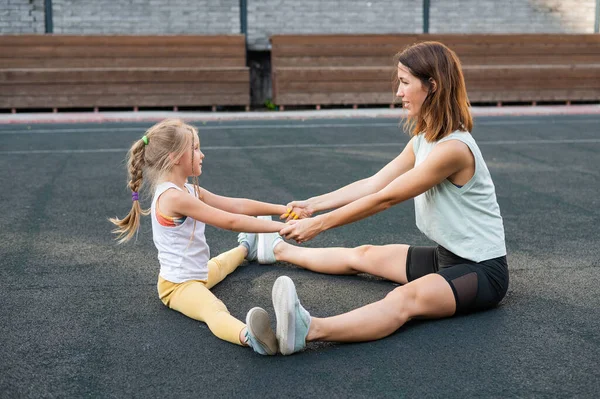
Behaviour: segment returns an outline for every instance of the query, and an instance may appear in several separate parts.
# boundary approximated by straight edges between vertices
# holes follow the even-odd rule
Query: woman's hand
[[[287,208],[285,213],[280,216],[280,219],[286,219],[286,221],[308,218],[312,216],[314,209],[312,205],[308,199],[304,201],[293,201],[287,204]]]
[[[279,234],[283,237],[290,240],[294,240],[299,244],[310,240],[323,231],[323,224],[320,217],[315,218],[308,218],[301,220],[292,220],[287,223],[285,227],[280,230]]]

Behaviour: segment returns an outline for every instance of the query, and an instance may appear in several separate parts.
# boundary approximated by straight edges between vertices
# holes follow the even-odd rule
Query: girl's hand
[[[285,213],[280,216],[280,219],[286,219],[286,222],[291,220],[302,219],[311,217],[314,211],[313,207],[308,200],[303,201],[294,201],[287,204],[287,208]]]
[[[310,240],[323,231],[323,226],[321,220],[318,218],[308,218],[301,220],[290,220],[283,229],[278,233],[283,237],[290,240],[294,240],[299,244]]]

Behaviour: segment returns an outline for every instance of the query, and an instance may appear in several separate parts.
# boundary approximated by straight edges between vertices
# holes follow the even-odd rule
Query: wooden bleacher
[[[433,40],[442,42],[455,51],[461,60],[471,103],[533,102],[546,101],[558,102],[581,101],[600,101],[600,34],[401,34],[396,35],[276,35],[271,37],[272,57],[273,102],[281,106],[291,105],[360,104],[392,104],[394,100],[392,84],[392,77],[395,72],[394,55],[409,45],[417,42]]]
[[[245,40],[243,35],[205,36],[129,36],[33,35],[1,35],[0,40],[0,108],[7,109],[36,108],[142,107],[219,106],[250,106],[249,85],[249,69],[246,65]]]

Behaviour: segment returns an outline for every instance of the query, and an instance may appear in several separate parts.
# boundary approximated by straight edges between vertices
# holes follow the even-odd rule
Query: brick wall
[[[239,0],[52,0],[54,33],[77,34],[81,33],[116,34],[225,34],[240,33]],[[248,0],[248,42],[251,49],[260,50],[268,48],[268,37],[275,33],[421,33],[423,25],[423,0]],[[596,0],[431,0],[429,25],[431,33],[472,33],[476,32],[505,33],[512,32],[563,33],[593,33]],[[0,5],[0,33],[44,33],[44,0],[1,0]]]
[[[594,33],[595,0],[508,0],[496,1],[464,0],[446,0],[442,1],[432,0],[430,10],[430,33]]]
[[[409,0],[330,0],[326,1],[320,0],[248,0],[248,43],[251,48],[264,49],[269,47],[268,40],[269,36],[276,33],[283,34],[287,33],[296,34],[325,33],[418,33],[422,32],[423,19],[423,7],[421,1]]]
[[[240,34],[239,0],[68,0],[53,0],[53,21],[54,33],[71,34]],[[44,0],[0,0],[0,33],[45,33]]]
[[[2,0],[0,3],[0,33],[22,34],[29,33],[45,33],[45,27],[44,0]]]
[[[116,34],[240,34],[239,0],[75,0],[53,0],[54,28],[54,33],[73,34],[83,33]]]

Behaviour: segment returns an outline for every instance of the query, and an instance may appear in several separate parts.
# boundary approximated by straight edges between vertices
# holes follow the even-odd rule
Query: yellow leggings
[[[235,270],[244,260],[245,251],[240,246],[209,260],[208,265],[208,281],[192,280],[181,283],[173,283],[164,279],[159,276],[157,285],[159,296],[163,303],[170,308],[179,312],[193,319],[205,322],[214,335],[221,339],[235,344],[242,345],[239,338],[241,330],[245,327],[244,323],[230,315],[225,305],[209,290]]]

